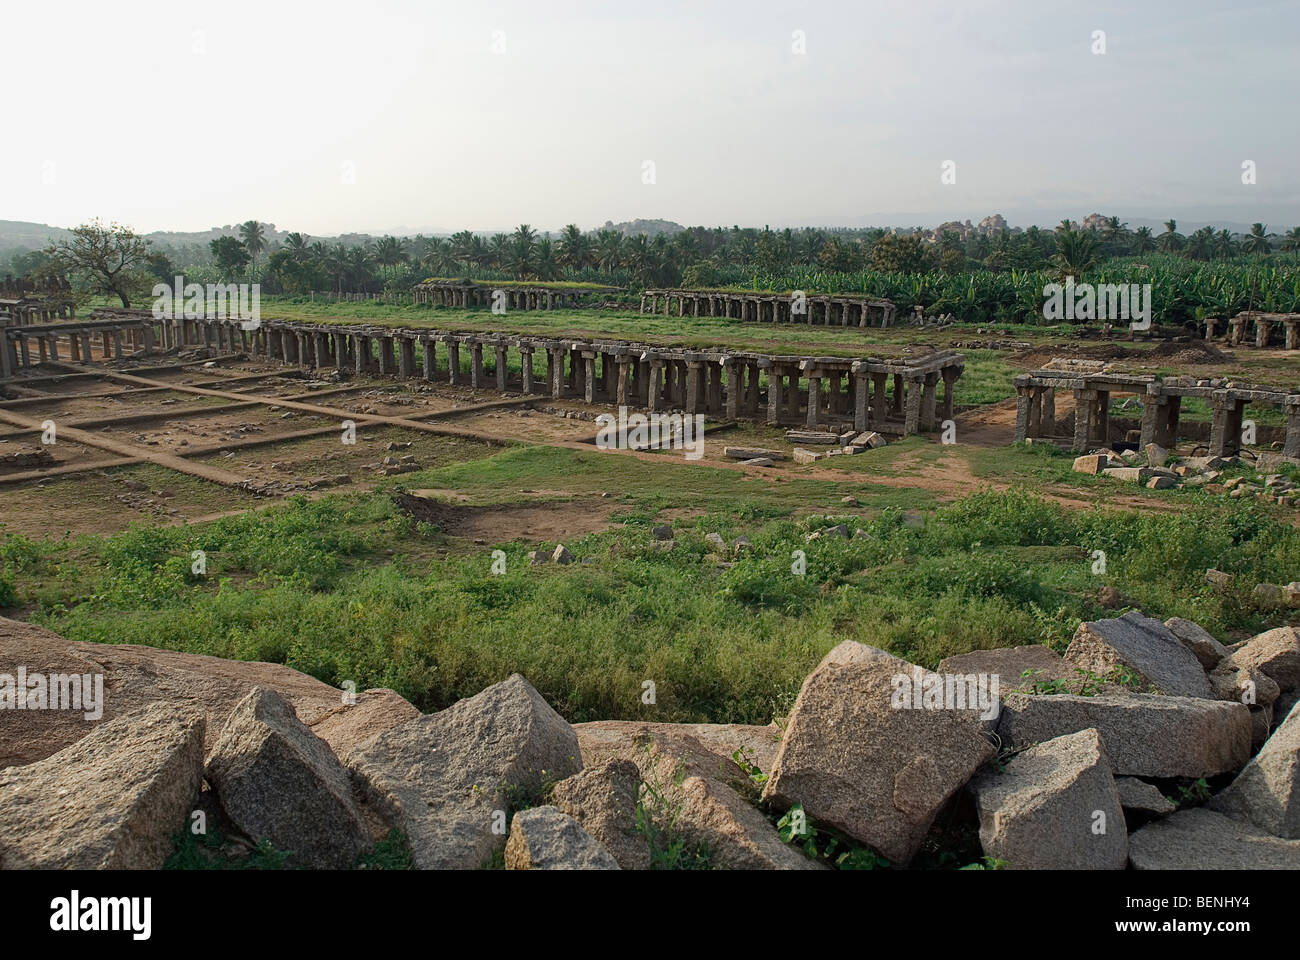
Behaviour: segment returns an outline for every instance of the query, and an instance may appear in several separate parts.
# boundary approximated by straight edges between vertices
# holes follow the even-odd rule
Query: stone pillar
[[[1087,451],[1091,434],[1092,415],[1095,405],[1096,391],[1087,389],[1075,389],[1074,393],[1075,401],[1075,418],[1072,450],[1078,453],[1083,453]]]
[[[323,333],[317,333],[314,335],[315,343],[315,350],[316,364],[317,368],[324,368],[330,365],[329,361],[327,335]]]
[[[692,415],[700,411],[701,377],[704,367],[701,361],[687,361],[685,412]]]
[[[1300,457],[1300,404],[1292,404],[1288,403],[1283,405],[1283,411],[1286,415],[1287,423],[1284,444],[1282,452],[1284,456],[1294,458]]]
[[[866,431],[868,427],[869,381],[867,373],[863,371],[854,374],[854,428],[860,433]]]
[[[422,341],[423,354],[423,376],[425,380],[431,382],[435,380],[437,372],[437,364],[436,341],[432,339],[427,339]]]
[[[370,368],[371,346],[370,338],[358,335],[353,337],[354,368],[357,375],[364,375],[368,373]],[[281,344],[283,348],[283,338]]]
[[[497,390],[502,393],[507,392],[508,363],[507,358],[507,345],[503,343],[494,344],[495,370]]]
[[[935,416],[937,401],[937,383],[939,378],[937,372],[925,374],[922,392],[921,413],[921,422],[923,429],[930,431],[936,429]]]
[[[70,358],[73,363],[81,363],[81,356],[78,338],[74,333],[69,336]]]
[[[722,364],[722,369],[725,374],[726,381],[725,396],[725,408],[724,414],[727,420],[735,420],[739,418],[740,414],[743,386],[741,382],[743,378],[743,367],[737,360],[728,358]]]
[[[565,350],[561,347],[551,347],[549,351],[550,362],[549,367],[551,378],[551,388],[552,398],[557,400],[563,398],[565,385],[564,370],[564,362]]]
[[[587,403],[594,403],[596,390],[595,352],[584,350],[581,354],[584,365],[584,398]]]
[[[1147,445],[1156,441],[1156,435],[1163,408],[1167,402],[1167,398],[1163,397],[1158,393],[1151,392],[1152,388],[1159,390],[1159,384],[1150,384],[1147,392],[1142,399],[1144,404],[1140,427],[1139,453],[1144,452]]]
[[[945,388],[941,416],[944,421],[952,420],[955,415],[955,383],[961,372],[960,368],[954,367],[946,367],[942,372]],[[1050,409],[1050,421],[1054,432],[1055,414],[1055,393],[1054,388],[1049,388],[1045,397],[1044,416],[1047,417]]]
[[[532,395],[534,378],[533,365],[533,355],[534,351],[532,346],[521,344],[519,348],[521,360],[521,387],[523,395]]]
[[[903,416],[904,395],[905,393],[904,380],[901,374],[894,374],[893,379],[894,393],[892,407],[892,412],[894,416],[899,417]]]
[[[659,409],[663,387],[664,366],[663,361],[657,358],[652,358],[648,360],[649,367],[647,397],[646,405],[649,411],[655,412]]]
[[[1290,350],[1294,350],[1300,347],[1300,320],[1288,317],[1284,322],[1285,332],[1285,349]]]
[[[904,436],[912,435],[919,432],[922,406],[922,384],[918,379],[906,380],[906,395],[904,407]]]
[[[1110,397],[1109,391],[1096,390],[1096,405],[1094,415],[1094,439],[1103,447],[1110,447],[1109,417]]]
[[[780,423],[781,403],[781,398],[783,391],[783,374],[777,367],[768,367],[768,397],[767,424],[775,426]]]
[[[821,380],[820,371],[808,371],[808,395],[806,419],[807,426],[812,428],[817,426],[819,409]]]
[[[631,384],[631,374],[633,367],[633,359],[626,355],[618,355],[615,359],[615,395],[614,400],[617,406],[624,407],[629,405],[629,396]]]
[[[447,340],[448,358],[448,381],[450,385],[460,385],[462,375],[460,357],[460,340]]]
[[[1256,317],[1256,348],[1263,348],[1267,347],[1271,328],[1271,321],[1263,317]]]
[[[1026,383],[1024,384],[1016,384],[1015,388],[1017,392],[1017,415],[1013,442],[1024,442],[1029,436],[1031,420],[1032,394],[1033,388]]]
[[[1240,450],[1243,408],[1243,401],[1226,394],[1217,395],[1213,400],[1213,419],[1209,445],[1211,456],[1225,457],[1234,455]]]

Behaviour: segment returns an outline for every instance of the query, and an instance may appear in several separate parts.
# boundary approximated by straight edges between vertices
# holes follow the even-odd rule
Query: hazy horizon
[[[1300,167],[1290,60],[1300,16],[1296,3],[1154,3],[1137,10],[1115,2],[1062,10],[1017,0],[966,3],[955,12],[932,3],[697,5],[504,2],[472,8],[402,1],[356,8],[332,1],[304,10],[234,2],[216,19],[199,4],[140,2],[131,13],[88,3],[12,9],[9,73],[34,81],[26,98],[10,104],[10,128],[22,133],[0,157],[0,217],[68,227],[96,216],[152,231],[192,232],[253,218],[316,235],[506,230],[523,221],[550,232],[571,221],[589,230],[609,220],[664,219],[687,225],[909,226],[1003,214],[1012,225],[1049,225],[1096,211],[1132,220],[1265,222],[1273,231],[1300,223]],[[956,183],[940,182],[946,161],[955,163]],[[1256,183],[1241,182],[1245,161],[1255,163]],[[1096,30],[1105,31],[1105,54],[1093,54]]]

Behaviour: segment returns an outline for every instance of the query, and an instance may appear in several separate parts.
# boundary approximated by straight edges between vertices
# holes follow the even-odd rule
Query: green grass
[[[11,535],[0,539],[0,571],[35,621],[75,640],[138,643],[225,657],[286,663],[331,684],[391,687],[426,711],[443,708],[518,670],[570,721],[612,718],[764,723],[788,710],[804,676],[834,644],[855,639],[933,668],[943,656],[989,647],[1044,642],[1063,648],[1081,619],[1109,615],[1094,600],[1103,584],[1112,586],[1152,616],[1188,616],[1223,638],[1273,626],[1248,598],[1255,582],[1290,582],[1300,561],[1300,532],[1255,504],[1189,496],[1180,512],[1151,515],[1092,509],[1070,511],[1019,492],[983,492],[930,512],[920,529],[904,523],[902,508],[934,506],[925,490],[798,479],[773,484],[747,480],[732,471],[551,448],[529,448],[400,478],[410,484],[465,490],[478,504],[516,501],[521,485],[568,486],[574,496],[604,488],[616,493],[619,524],[609,531],[564,539],[581,564],[531,567],[524,553],[541,545],[524,540],[471,545],[409,519],[383,493],[293,500],[269,509],[188,527],[138,526],[114,536],[37,541]],[[677,547],[655,552],[649,527],[663,510],[684,506],[700,513],[677,523]],[[754,548],[727,568],[703,540],[708,532],[751,538]],[[1220,595],[1203,583],[1204,570],[1211,566],[1237,574],[1238,590]],[[1068,458],[1050,458],[1027,449],[992,453],[1055,472]],[[841,520],[867,536],[805,540],[809,529]],[[1099,548],[1108,554],[1108,575],[1092,575],[1090,554]],[[191,550],[207,553],[208,576],[191,574]],[[493,549],[506,552],[507,573],[490,574]],[[837,499],[852,490],[865,506],[848,512]],[[657,704],[641,703],[642,683],[656,682]],[[791,572],[796,550],[806,553],[806,575]]]

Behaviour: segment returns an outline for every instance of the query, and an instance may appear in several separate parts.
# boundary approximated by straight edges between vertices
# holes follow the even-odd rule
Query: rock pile
[[[688,865],[727,869],[825,869],[830,837],[843,857],[863,853],[896,867],[925,863],[943,836],[965,829],[991,864],[1013,869],[1300,868],[1300,632],[1284,626],[1228,648],[1193,622],[1129,615],[1081,624],[1063,657],[1042,646],[977,651],[943,660],[937,673],[852,640],[837,645],[807,677],[782,727],[606,721],[570,725],[517,673],[437,713],[423,714],[391,690],[349,695],[285,667],[219,660],[142,647],[73,643],[27,624],[0,619],[0,673],[102,675],[107,696],[98,717],[70,711],[0,709],[0,868],[159,868],[204,811],[250,846],[267,844],[297,868],[351,868],[383,838],[401,836],[415,868],[638,869]]]

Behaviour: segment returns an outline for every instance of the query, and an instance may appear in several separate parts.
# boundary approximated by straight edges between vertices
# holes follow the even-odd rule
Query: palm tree
[[[495,269],[505,269],[510,257],[510,235],[498,233],[493,235],[489,243],[490,263]]]
[[[569,224],[564,227],[561,233],[560,242],[559,262],[575,270],[579,270],[588,265],[591,259],[592,253],[590,239],[574,224]]]
[[[1186,251],[1188,256],[1192,259],[1201,260],[1211,260],[1215,253],[1215,234],[1213,228],[1208,225],[1193,232],[1189,238]]]
[[[473,259],[475,236],[472,231],[462,230],[450,236],[450,242],[453,254],[459,263],[467,268],[474,265]]]
[[[1177,232],[1177,227],[1176,220],[1172,219],[1165,222],[1166,231],[1157,239],[1161,250],[1167,252],[1173,252],[1182,248],[1185,238]]]
[[[1097,235],[1091,231],[1068,229],[1058,229],[1056,236],[1056,264],[1062,277],[1071,276],[1081,279],[1085,273],[1099,262]]]
[[[1258,222],[1251,225],[1250,231],[1243,243],[1243,251],[1249,254],[1267,254],[1271,252],[1271,245],[1270,241],[1273,235],[1268,234],[1266,225]]]
[[[1236,243],[1231,232],[1226,228],[1219,231],[1215,236],[1215,255],[1222,258],[1229,258],[1236,255],[1239,251]]]
[[[596,248],[597,265],[603,270],[610,271],[617,269],[621,264],[622,260],[623,236],[616,231],[603,230],[597,235]]]
[[[1300,225],[1286,232],[1283,236],[1280,249],[1285,252],[1300,250]]]
[[[535,273],[540,280],[552,280],[558,275],[559,271],[554,243],[550,238],[546,237],[536,243],[535,250]]]
[[[250,274],[254,271],[258,255],[267,248],[264,230],[264,226],[255,220],[250,220],[241,224],[238,229],[242,241],[250,256]]]
[[[340,294],[343,292],[344,283],[349,273],[349,252],[346,246],[341,243],[337,243],[324,254],[322,265],[324,270],[334,282],[336,292]]]
[[[387,234],[377,242],[375,250],[375,259],[381,267],[395,269],[400,264],[409,260],[404,241]]]
[[[1134,253],[1139,255],[1150,252],[1156,249],[1157,245],[1150,227],[1143,226],[1134,231],[1133,249]]]
[[[297,232],[292,232],[285,237],[285,248],[295,262],[302,262],[309,258],[309,235]]]
[[[451,276],[457,273],[460,265],[453,248],[449,240],[435,237],[426,241],[421,261],[428,270],[436,276]]]

